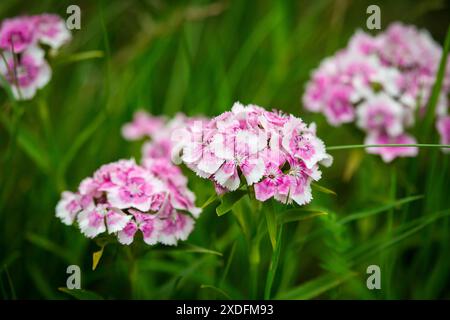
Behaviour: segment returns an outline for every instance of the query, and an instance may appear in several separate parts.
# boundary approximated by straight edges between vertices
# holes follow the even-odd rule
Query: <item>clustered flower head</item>
[[[122,134],[125,139],[133,141],[145,138],[146,140],[142,147],[142,155],[143,159],[152,158],[160,159],[161,158],[167,159],[169,162],[172,157],[173,148],[176,143],[174,135],[181,129],[188,125],[198,122],[202,123],[207,121],[207,118],[197,117],[188,117],[182,113],[178,113],[170,120],[163,116],[154,116],[144,111],[140,110],[135,113],[132,122],[125,124],[122,128]]]
[[[182,161],[199,176],[212,180],[215,184],[218,193],[237,190],[241,185],[241,178],[247,186],[253,186],[256,199],[265,201],[272,197],[283,203],[295,203],[302,205],[311,201],[311,181],[321,179],[320,163],[330,166],[332,159],[326,152],[324,143],[317,137],[314,124],[307,126],[301,119],[275,111],[269,111],[254,105],[245,106],[239,103],[235,103],[230,111],[222,114],[208,121],[197,121],[177,131],[174,141],[179,142],[174,146],[175,152],[179,152]]]
[[[174,170],[164,162],[154,161],[145,162],[143,166],[138,165],[134,160],[122,160],[101,166],[92,176],[83,180],[76,192],[63,192],[62,197],[56,208],[56,214],[65,224],[70,225],[76,222],[82,233],[90,239],[104,233],[115,235],[120,243],[128,246],[133,241],[138,230],[142,235],[144,242],[150,245],[161,243],[167,245],[176,245],[178,240],[186,240],[193,228],[194,222],[193,217],[199,216],[200,210],[193,205],[194,195],[187,189],[186,182],[180,171]]]
[[[125,139],[130,140],[146,139],[142,148],[142,165],[152,173],[156,177],[165,183],[170,193],[172,202],[175,209],[188,210],[195,218],[201,213],[201,209],[194,206],[195,196],[188,188],[188,181],[180,168],[171,161],[174,147],[175,144],[173,140],[176,131],[190,124],[198,121],[203,122],[207,119],[198,117],[187,117],[184,113],[179,113],[169,120],[165,117],[161,116],[154,116],[142,110],[135,113],[132,122],[125,124],[122,128],[122,134]]]
[[[393,23],[386,31],[375,36],[359,31],[351,38],[347,47],[339,51],[332,57],[325,59],[313,73],[311,81],[307,85],[303,100],[304,107],[310,111],[323,113],[330,124],[336,126],[346,123],[353,122],[366,133],[365,144],[414,144],[417,140],[406,131],[414,125],[416,115],[423,116],[431,93],[443,49],[436,43],[426,31],[416,29],[414,26],[407,26],[400,23]],[[378,147],[367,149],[369,153],[379,154],[386,163],[400,156],[416,156],[418,151],[416,147]],[[445,78],[436,109],[438,119],[444,117],[447,112],[450,89],[450,67]]]
[[[0,74],[9,84],[16,99],[21,99],[26,100],[30,99],[35,95],[37,90],[45,86],[49,81],[51,77],[51,70],[45,59],[45,52],[40,45],[45,45],[50,47],[52,51],[56,52],[60,47],[71,39],[71,35],[64,22],[59,16],[51,14],[44,14],[32,16],[21,16],[3,20],[0,27],[0,48],[3,56],[0,62]]]

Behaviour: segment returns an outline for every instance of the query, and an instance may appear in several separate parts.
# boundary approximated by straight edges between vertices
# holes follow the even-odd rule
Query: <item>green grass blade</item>
[[[67,294],[78,300],[104,300],[104,298],[95,292],[82,289],[70,289],[62,287],[61,286],[58,290]]]
[[[216,212],[218,216],[221,216],[231,211],[236,202],[238,202],[243,196],[247,195],[247,192],[242,190],[236,190],[238,191],[231,192],[224,194],[221,198],[221,204],[216,208]]]
[[[320,276],[301,285],[295,288],[283,293],[276,297],[276,299],[301,300],[313,299],[330,290],[337,287],[351,278],[357,275],[357,274],[353,272],[349,272],[344,274],[336,274],[330,273]]]
[[[345,224],[355,220],[361,219],[378,214],[403,205],[407,203],[423,199],[423,195],[415,195],[417,196],[412,196],[404,198],[382,206],[370,209],[355,213],[349,215],[341,219],[340,222],[341,224]]]
[[[283,226],[281,225],[279,230],[277,239],[276,244],[273,251],[271,261],[267,275],[265,289],[264,294],[264,298],[265,300],[269,300],[271,296],[271,292],[273,283],[278,266],[280,256],[281,248],[282,230]]]
[[[427,137],[432,127],[432,124],[435,117],[435,113],[437,103],[440,95],[444,77],[445,75],[447,61],[450,48],[450,26],[449,24],[447,31],[446,37],[443,49],[438,71],[436,77],[428,104],[425,119],[425,127],[426,133],[425,137]]]
[[[271,206],[265,210],[265,216],[267,225],[267,229],[269,234],[270,242],[271,240],[272,249],[275,250],[277,246],[277,233],[278,229],[277,222],[277,217],[275,211],[273,210],[273,206]]]
[[[233,260],[236,250],[237,242],[235,241],[231,249],[230,254],[228,258],[223,272],[221,276],[220,285],[221,286],[224,284],[230,269],[231,264]]]
[[[297,209],[293,209],[287,210],[277,215],[278,224],[283,224],[291,222],[302,221],[310,219],[316,217],[321,216],[328,215],[328,212],[322,211],[323,210],[295,208]]]
[[[337,196],[337,193],[334,191],[330,189],[320,185],[314,182],[310,185],[312,185],[312,188],[316,189],[318,191],[326,194],[330,194],[336,196]]]
[[[53,242],[39,235],[33,233],[29,233],[27,234],[26,235],[26,239],[35,246],[54,254],[69,263],[73,262],[73,258],[71,254],[67,250]]]
[[[226,298],[226,299],[231,300],[233,300],[232,299],[229,294],[228,294],[223,290],[219,288],[212,285],[205,285],[203,284],[199,287],[202,289],[210,289],[218,293]]]

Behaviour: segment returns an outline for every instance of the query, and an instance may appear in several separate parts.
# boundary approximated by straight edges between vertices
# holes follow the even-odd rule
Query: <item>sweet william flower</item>
[[[389,163],[397,157],[413,157],[417,156],[418,151],[418,147],[393,147],[385,146],[383,147],[371,147],[367,148],[367,152],[373,154],[379,154],[382,158],[384,162]],[[391,144],[415,144],[418,142],[410,135],[406,134],[402,134],[391,138],[388,134],[384,133],[370,133],[366,138],[364,143],[368,145]]]
[[[17,60],[17,66],[14,56],[8,52],[4,52],[5,62],[2,58],[0,62],[0,72],[9,84],[16,99],[30,100],[35,95],[37,90],[44,87],[49,81],[51,77],[51,70],[44,58],[44,51],[37,47],[29,47]]]
[[[62,193],[62,198],[58,203],[56,209],[56,216],[61,219],[62,222],[67,225],[71,225],[75,220],[77,215],[82,209],[80,201],[80,195],[70,192],[66,191]]]
[[[53,14],[45,13],[40,15],[28,16],[21,16],[3,20],[0,27],[0,48],[11,53],[20,54],[31,46],[35,46],[38,42],[49,46],[54,50],[56,50],[71,40],[71,33],[67,28],[64,20],[60,16]]]
[[[15,18],[7,19],[3,20],[0,29],[0,48],[6,51],[17,53],[20,53],[24,51],[35,44],[37,39],[35,31],[35,25],[30,17],[26,16],[21,16]]]
[[[72,36],[70,32],[67,28],[64,20],[60,16],[53,14],[42,14],[40,15],[32,16],[30,19],[33,24],[36,39],[43,44],[50,46],[54,50],[58,50],[62,46],[70,41]]]
[[[171,206],[178,210],[183,210],[188,212],[197,218],[201,212],[201,209],[195,206],[195,194],[188,188],[187,179],[182,173],[181,169],[166,159],[158,158],[146,158],[142,160],[144,168],[148,169],[151,173],[162,181],[168,190],[168,198]]]
[[[307,128],[306,126],[299,118],[292,117],[283,127],[282,132],[283,137],[282,142],[283,148],[288,151],[288,154],[303,161],[307,168],[311,168],[319,162],[323,161],[327,162],[331,157],[326,152],[324,143],[315,134],[315,127]]]
[[[243,182],[248,186],[254,186],[256,200],[265,201],[272,198],[284,203],[295,202],[300,205],[310,202],[312,198],[310,185],[313,179],[320,179],[319,163],[330,165],[332,158],[326,153],[324,144],[316,135],[316,129],[314,125],[307,126],[301,119],[275,111],[268,111],[258,106],[252,105],[245,106],[238,102],[233,105],[231,110],[220,115],[205,123],[188,126],[185,131],[185,136],[191,137],[183,140],[184,144],[181,149],[181,158],[185,164],[201,177],[209,179],[213,181],[218,194],[233,191],[239,188]]]
[[[407,122],[407,110],[402,107],[401,104],[394,100],[388,95],[384,93],[380,93],[375,95],[372,99],[363,102],[357,110],[358,118],[357,125],[361,128],[367,131],[384,131],[391,136],[397,136],[404,132],[404,127]]]
[[[324,59],[307,84],[303,100],[304,107],[310,111],[323,113],[329,124],[334,126],[354,122],[367,136],[366,141],[416,141],[406,131],[416,123],[416,115],[423,117],[426,113],[426,106],[428,105],[443,49],[435,42],[427,31],[399,23],[392,23],[386,31],[374,36],[358,31],[354,34],[345,48],[337,52],[334,56]],[[397,157],[417,155],[417,149],[411,148],[387,147],[389,148],[366,149],[371,153],[379,154],[386,163]],[[436,116],[440,118],[448,113],[448,95],[450,91],[450,68],[447,68],[436,108]]]
[[[178,142],[185,138],[182,131],[186,125],[204,121],[206,120],[202,118],[190,118],[180,112],[172,119],[168,120],[164,118],[151,115],[142,110],[135,113],[133,121],[124,125],[122,129],[123,136],[127,139],[138,139],[144,137],[149,139],[143,144],[142,153],[142,166],[160,180],[161,180],[168,191],[167,197],[170,206],[177,210],[181,210],[186,211],[196,218],[200,215],[201,209],[195,206],[195,195],[189,190],[187,178],[183,174],[180,168],[171,161],[173,152]]]
[[[119,209],[113,207],[107,203],[95,205],[92,201],[86,208],[81,211],[78,215],[77,221],[80,229],[87,237],[92,238],[103,232],[108,231],[109,234],[122,230],[127,224],[131,217],[127,215]]]
[[[36,94],[37,90],[43,88],[49,81],[51,77],[51,70],[45,58],[45,52],[39,44],[49,45],[54,52],[64,44],[70,41],[71,35],[64,22],[59,16],[51,14],[43,14],[32,16],[22,16],[3,20],[0,29],[0,47],[3,51],[2,54],[4,58],[0,62],[0,73],[6,80],[13,93],[14,97],[18,100],[29,100]]]
[[[122,135],[125,139],[130,140],[137,140],[146,137],[150,137],[163,127],[165,122],[166,121],[164,117],[158,117],[152,116],[146,112],[142,110],[135,112],[133,117],[133,121],[124,125],[122,128]]]
[[[81,182],[77,192],[63,192],[62,197],[56,207],[56,216],[61,219],[63,223],[70,225],[76,222],[82,233],[90,239],[104,233],[115,235],[120,243],[127,245],[132,243],[138,230],[141,232],[144,242],[150,245],[160,243],[174,245],[180,240],[185,240],[193,229],[194,221],[189,215],[189,211],[197,217],[201,210],[194,206],[194,196],[187,187],[184,179],[177,176],[181,173],[177,171],[171,171],[171,181],[160,179],[147,168],[136,164],[134,160],[119,160],[119,161],[101,166],[92,176],[85,179]]]

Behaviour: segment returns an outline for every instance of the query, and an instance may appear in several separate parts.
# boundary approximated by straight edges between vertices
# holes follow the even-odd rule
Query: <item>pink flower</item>
[[[178,240],[185,240],[193,228],[193,221],[190,217],[179,212],[184,211],[197,217],[201,210],[194,205],[195,196],[187,187],[187,182],[179,169],[162,159],[156,160],[154,163],[147,163],[145,167],[137,165],[134,160],[122,160],[101,166],[92,176],[87,178],[82,181],[76,193],[64,192],[56,208],[56,216],[69,225],[76,221],[82,233],[88,237],[93,238],[104,232],[115,235],[120,243],[128,245],[133,242],[135,233],[140,230],[143,236],[144,242],[150,245],[169,242],[171,245],[176,244]],[[168,218],[173,218],[176,223],[169,228],[167,222]],[[172,241],[167,241],[167,235],[169,229]]]
[[[403,133],[416,122],[415,116],[423,117],[430,97],[441,57],[442,49],[431,37],[427,31],[399,23],[393,23],[383,32],[374,37],[358,30],[349,41],[347,47],[337,52],[334,56],[324,59],[306,86],[303,102],[307,110],[323,113],[330,124],[335,126],[345,123],[355,122],[372,140],[387,135],[395,140],[410,136]],[[450,68],[447,68],[442,90],[439,96],[436,111],[437,116],[445,115],[448,103],[447,97],[450,92]],[[383,153],[399,156],[413,156],[415,148],[400,149],[388,148]],[[375,150],[383,149],[371,149],[372,154]]]
[[[120,176],[113,187],[106,189],[109,191],[108,195],[108,199],[112,206],[122,209],[132,207],[144,212],[151,210],[156,212],[161,204],[157,202],[164,190],[163,185],[160,180],[153,176],[146,170],[140,167],[138,167],[127,172],[125,176]]]
[[[195,196],[193,192],[189,190],[187,183],[187,179],[183,174],[180,168],[167,161],[167,159],[157,158],[145,158],[143,161],[143,166],[151,172],[156,177],[163,181],[168,191],[167,195],[169,198],[170,203],[173,208],[186,211],[192,214],[196,219],[201,212],[201,209],[195,206]]]
[[[439,118],[436,124],[437,129],[440,135],[440,143],[443,144],[449,145],[450,143],[450,117],[449,115]],[[442,148],[443,151],[447,153],[450,152],[450,148]]]
[[[288,151],[290,155],[303,161],[309,169],[319,162],[327,163],[332,158],[326,152],[324,143],[314,134],[316,133],[310,130],[300,119],[292,117],[290,121],[286,123],[283,129],[283,135],[282,146]]]
[[[303,96],[303,102],[305,109],[314,112],[320,112],[325,108],[324,98],[326,91],[332,80],[330,76],[326,72],[322,72],[320,69],[314,73],[312,79],[306,86],[305,93]]]
[[[290,203],[294,201],[300,204],[305,204],[312,199],[310,188],[311,179],[320,179],[319,163],[326,163],[331,164],[331,158],[325,151],[325,145],[316,135],[315,125],[306,126],[301,119],[275,111],[270,112],[260,107],[253,105],[245,106],[239,103],[235,103],[230,111],[222,114],[199,126],[190,125],[186,128],[186,132],[190,133],[190,139],[183,139],[181,159],[195,172],[201,177],[213,180],[217,194],[237,190],[241,184],[241,177],[245,178],[245,184],[249,186],[254,185],[256,199],[264,201],[272,197],[280,201]],[[282,169],[288,158],[292,169],[285,173]],[[301,167],[301,174],[296,170]]]
[[[49,46],[53,49],[56,50],[71,40],[71,35],[63,19],[57,15],[51,14],[42,14],[29,18],[33,21],[36,35],[36,37],[40,42]]]
[[[43,88],[49,81],[51,77],[51,70],[44,57],[46,52],[37,45],[41,43],[48,45],[55,50],[71,39],[70,33],[67,29],[64,22],[59,16],[50,14],[43,14],[35,16],[22,16],[10,19],[5,19],[0,28],[0,49],[4,50],[3,54],[4,58],[0,62],[0,73],[7,81],[16,99],[21,100],[30,100],[36,93],[37,89]]]
[[[284,175],[280,168],[276,163],[268,162],[265,167],[265,171],[263,180],[258,183],[256,183],[254,187],[256,200],[257,199],[261,201],[265,201],[275,196],[276,193],[279,193],[278,188],[282,186],[285,182]]]
[[[270,198],[273,197],[280,202],[289,204],[293,201],[299,205],[303,205],[310,202],[312,199],[311,187],[310,186],[312,180],[318,180],[322,177],[317,165],[312,168],[308,169],[302,160],[291,157],[287,158],[287,168],[285,173],[279,167],[286,167],[286,162],[277,163],[275,162],[268,162],[266,165],[266,169],[263,180],[255,185],[255,198],[261,201],[265,201]]]
[[[384,61],[389,64],[396,65],[402,68],[430,68],[429,62],[437,63],[440,57],[440,48],[432,39],[428,32],[421,30],[419,30],[415,27],[402,24],[397,22],[390,25],[386,31],[379,36],[380,40],[380,51],[379,53]]]
[[[358,119],[357,124],[359,127],[367,131],[385,131],[391,136],[396,136],[403,133],[404,127],[406,110],[396,101],[383,92],[375,96],[371,99],[360,104],[357,110]]]
[[[138,229],[138,227],[135,221],[131,220],[121,231],[119,231],[117,236],[118,238],[119,243],[126,245],[130,245],[134,240],[134,238],[135,234]]]
[[[162,244],[169,245],[175,245],[178,240],[186,240],[188,236],[191,232],[193,228],[194,224],[194,220],[188,216],[180,213],[176,213],[171,216],[161,221],[161,228],[158,239]]]
[[[78,215],[78,225],[83,234],[90,238],[93,238],[99,234],[105,232],[107,228],[109,233],[113,233],[122,230],[127,224],[131,217],[116,208],[112,208],[109,204],[102,204],[96,205],[93,203],[81,211]]]
[[[17,53],[20,53],[26,50],[36,42],[35,26],[32,19],[26,16],[23,16],[10,19],[5,19],[2,23],[0,29],[0,48],[6,51]]]
[[[142,150],[143,158],[154,158],[169,159],[171,158],[173,145],[170,139],[164,139],[160,139],[155,141],[146,141],[143,145]]]
[[[144,137],[150,137],[163,127],[165,120],[163,117],[156,117],[151,115],[146,112],[141,110],[135,113],[134,116],[133,121],[124,125],[122,129],[122,134],[125,139],[130,140],[135,140],[140,139]]]
[[[391,147],[388,146],[384,147],[373,147],[367,148],[367,152],[373,154],[380,154],[384,162],[389,163],[397,157],[413,157],[417,156],[418,151],[418,147]],[[417,144],[416,140],[411,136],[407,134],[402,134],[395,137],[391,137],[384,133],[370,133],[366,138],[364,143],[368,145],[389,144]]]
[[[352,36],[349,42],[348,49],[366,55],[375,54],[379,49],[380,45],[378,39],[363,31],[359,30]]]
[[[56,207],[56,216],[61,219],[63,223],[67,225],[71,225],[74,221],[77,215],[82,209],[79,195],[71,192],[66,191],[62,193],[61,198]]]
[[[30,47],[25,50],[17,60],[18,64],[16,66],[14,56],[10,53],[5,51],[4,55],[7,63],[6,65],[2,59],[0,62],[0,73],[8,82],[16,99],[21,99],[26,100],[30,99],[35,95],[37,90],[45,86],[49,81],[51,77],[51,70],[44,58],[44,52],[37,47]]]

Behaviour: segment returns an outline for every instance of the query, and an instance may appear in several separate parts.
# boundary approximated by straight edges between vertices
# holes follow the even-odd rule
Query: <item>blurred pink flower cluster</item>
[[[35,95],[37,90],[45,86],[49,81],[51,77],[51,70],[45,58],[45,52],[39,44],[49,46],[53,51],[57,51],[60,47],[71,39],[71,35],[64,22],[59,16],[51,14],[43,14],[32,16],[22,16],[3,20],[0,27],[0,50],[2,50],[2,58],[0,61],[0,73],[6,80],[9,84],[16,99],[29,100]]]
[[[207,118],[195,117],[188,117],[182,113],[178,113],[170,120],[163,116],[154,116],[142,110],[135,113],[132,122],[125,124],[122,128],[122,136],[126,139],[131,141],[145,138],[146,139],[142,147],[142,156],[144,160],[148,158],[157,159],[162,158],[170,160],[172,157],[172,152],[173,148],[176,143],[176,138],[174,135],[181,129],[182,129],[188,125],[198,122],[202,123],[207,121]]]
[[[417,139],[407,133],[407,129],[413,126],[417,115],[423,116],[431,93],[443,49],[436,43],[426,31],[398,23],[393,23],[386,31],[375,36],[359,31],[351,38],[346,48],[339,51],[332,57],[326,58],[314,72],[303,97],[304,107],[310,111],[323,113],[329,123],[335,126],[353,122],[366,133],[365,144],[415,144]],[[379,147],[367,149],[369,153],[379,154],[388,163],[397,157],[417,155],[418,150],[414,147]],[[448,67],[436,109],[438,119],[444,118],[447,113],[450,88],[450,69]],[[438,120],[442,127],[449,122],[444,123]]]
[[[77,192],[63,192],[62,197],[56,208],[56,214],[65,224],[70,225],[76,222],[82,233],[88,237],[93,238],[105,232],[115,235],[120,243],[128,245],[133,242],[135,235],[138,230],[142,233],[143,241],[151,246],[157,243],[169,245],[176,245],[178,240],[186,240],[193,228],[194,222],[193,218],[186,213],[190,213],[196,218],[201,211],[193,205],[193,194],[188,190],[183,188],[185,181],[178,171],[169,171],[164,163],[147,163],[143,166],[137,165],[134,160],[121,160],[101,166],[92,176],[85,179],[81,182]]]
[[[270,112],[260,107],[253,105],[245,106],[239,103],[235,103],[230,111],[222,114],[208,121],[197,121],[178,131],[174,140],[178,142],[174,147],[174,152],[179,154],[183,162],[199,176],[214,181],[218,193],[237,190],[241,184],[242,177],[246,185],[254,187],[256,200],[265,201],[272,197],[281,202],[286,203],[295,202],[300,205],[310,202],[312,198],[311,191],[311,181],[321,179],[320,163],[331,165],[332,158],[326,152],[324,143],[316,136],[315,125],[307,126],[301,119],[275,111]]]

